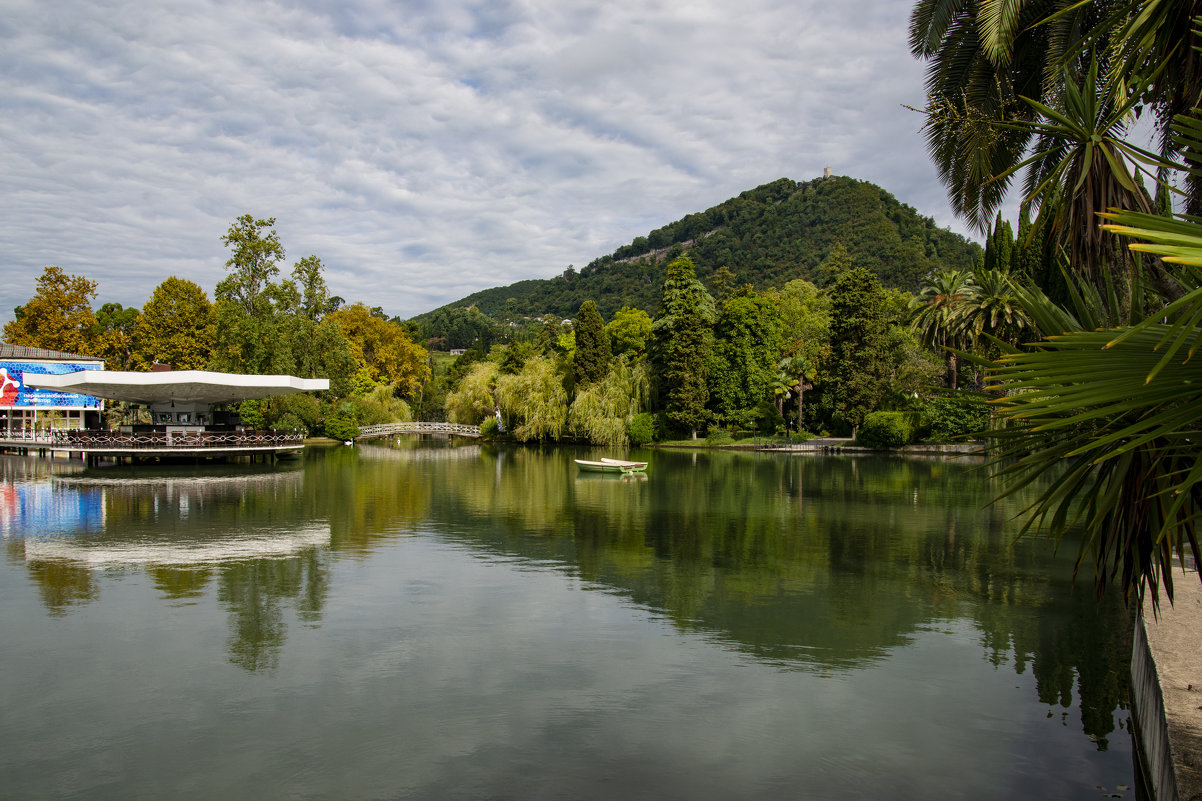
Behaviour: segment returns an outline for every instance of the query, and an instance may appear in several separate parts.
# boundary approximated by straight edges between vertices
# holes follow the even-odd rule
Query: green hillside
[[[655,312],[667,262],[684,251],[691,257],[703,282],[724,265],[736,275],[736,284],[750,283],[760,290],[801,277],[822,285],[828,277],[818,268],[836,244],[842,244],[855,264],[875,271],[887,286],[915,291],[921,278],[934,269],[971,266],[980,246],[944,229],[874,184],[846,177],[830,177],[799,183],[786,178],[755,188],[703,212],[694,213],[647,234],[578,270],[570,269],[551,279],[534,279],[480,291],[448,306],[463,308],[474,304],[485,315],[540,315],[550,312],[565,318],[575,315],[584,299],[593,299],[606,320],[624,304]]]

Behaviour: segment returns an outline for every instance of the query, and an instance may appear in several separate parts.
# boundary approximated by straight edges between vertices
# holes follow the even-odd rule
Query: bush
[[[335,439],[345,441],[353,440],[360,432],[358,426],[351,416],[338,412],[326,418],[324,426],[326,436]]]
[[[495,439],[500,433],[498,421],[495,416],[491,416],[484,419],[480,424],[480,434],[482,439],[489,440]]]
[[[922,412],[924,427],[929,432],[927,436],[933,440],[945,440],[965,437],[986,430],[989,424],[990,412],[985,396],[979,393],[959,392],[954,394],[936,396],[928,399],[923,406]]]
[[[734,438],[730,431],[722,428],[713,428],[707,433],[706,442],[709,445],[726,445],[733,444]]]
[[[642,413],[633,417],[627,427],[627,431],[631,444],[636,447],[645,445],[654,441],[655,437],[655,420],[653,415],[649,413]]]
[[[914,430],[910,414],[902,412],[874,412],[867,415],[858,431],[857,443],[871,448],[894,448],[904,446],[912,441]]]

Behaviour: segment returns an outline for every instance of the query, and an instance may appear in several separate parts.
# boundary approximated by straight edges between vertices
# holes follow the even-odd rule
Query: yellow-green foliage
[[[551,360],[541,356],[529,359],[519,374],[502,376],[498,379],[496,389],[497,399],[515,437],[522,441],[559,438],[565,430],[567,417],[567,394],[561,379]]]
[[[617,359],[603,378],[579,392],[569,411],[569,426],[574,434],[586,438],[594,444],[621,445],[627,443],[627,427],[631,419],[645,407],[649,391],[649,378],[645,367],[642,363],[631,367],[622,359]]]
[[[449,422],[473,425],[477,425],[484,419],[493,415],[495,404],[494,390],[497,378],[498,368],[494,362],[478,362],[473,364],[468,373],[460,382],[455,390],[447,393],[444,405]]]

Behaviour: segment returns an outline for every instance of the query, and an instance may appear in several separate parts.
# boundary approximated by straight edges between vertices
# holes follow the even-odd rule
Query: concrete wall
[[[1174,577],[1175,599],[1171,608],[1164,599],[1157,615],[1150,604],[1146,603],[1135,626],[1131,669],[1134,718],[1142,753],[1141,760],[1144,778],[1157,801],[1202,801],[1202,587],[1197,573],[1177,570]]]

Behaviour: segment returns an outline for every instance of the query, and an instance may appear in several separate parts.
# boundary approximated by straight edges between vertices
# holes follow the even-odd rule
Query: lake
[[[595,449],[455,446],[411,442],[307,450],[303,459],[264,464],[84,467],[77,461],[0,456],[0,633],[0,795],[6,798],[172,799],[1062,799],[1135,798],[1127,701],[1131,620],[1118,598],[1096,602],[1088,568],[1074,586],[1072,541],[1055,552],[1039,539],[1014,541],[1022,498],[987,505],[1000,488],[972,461],[662,450],[632,452],[651,463],[644,477],[578,473],[571,459],[609,455]]]

